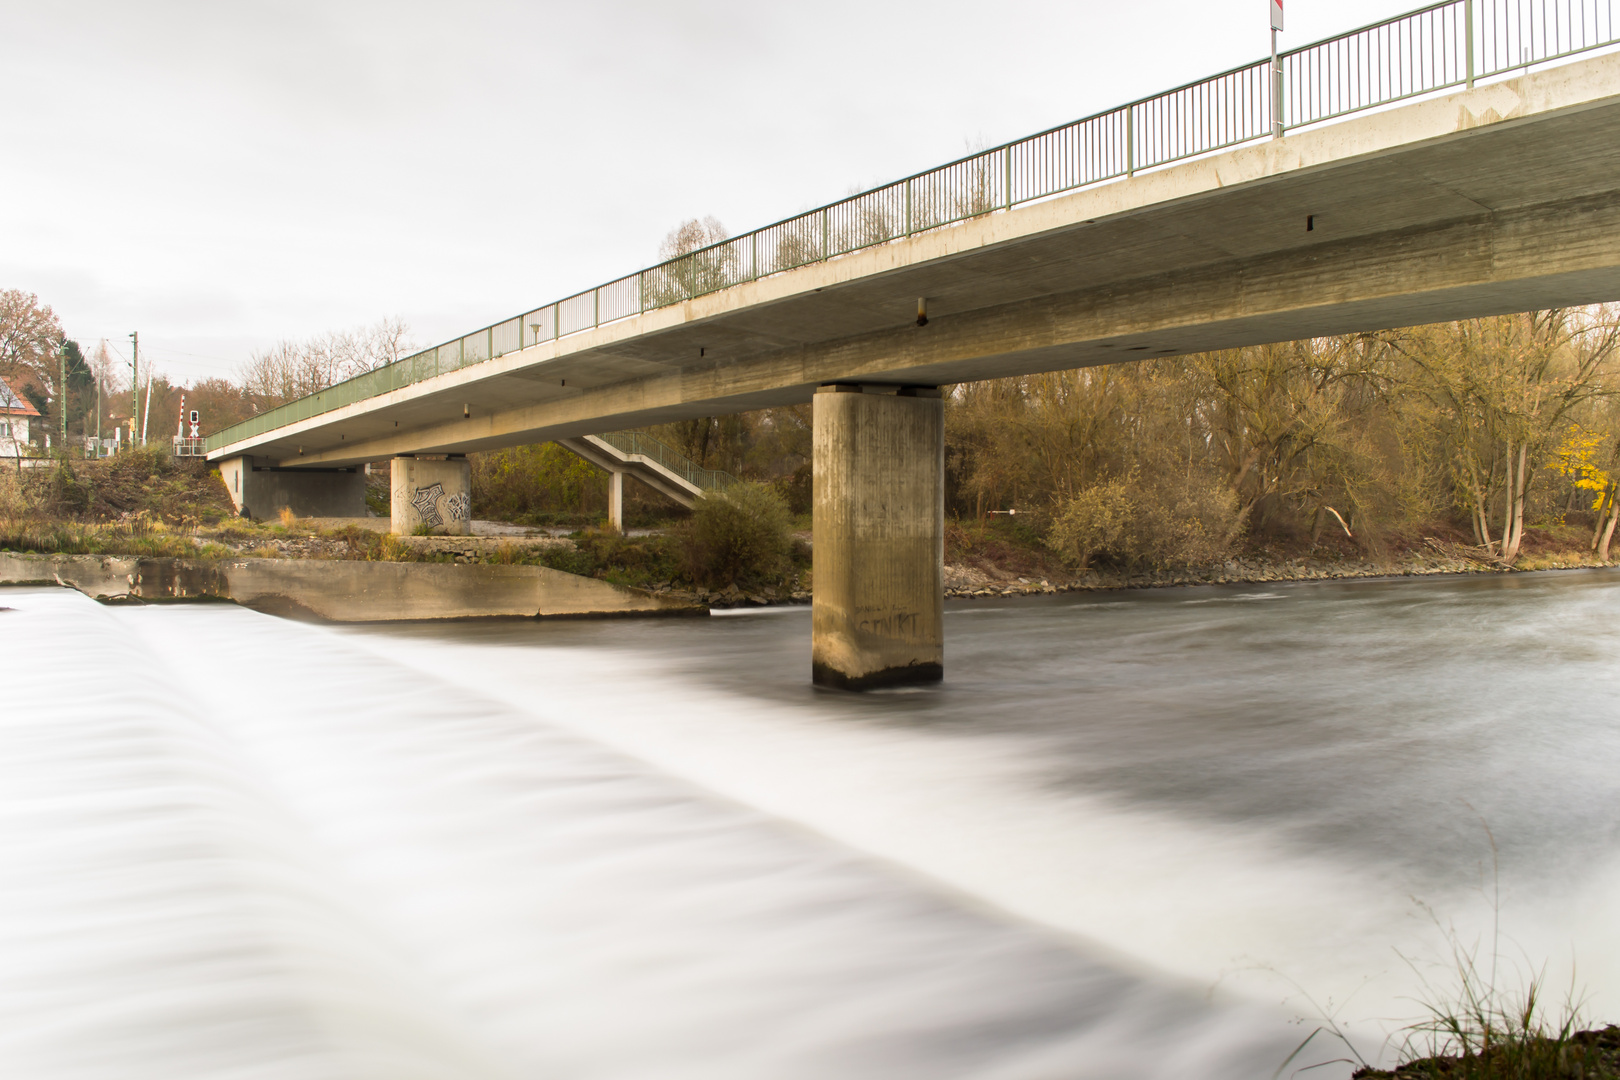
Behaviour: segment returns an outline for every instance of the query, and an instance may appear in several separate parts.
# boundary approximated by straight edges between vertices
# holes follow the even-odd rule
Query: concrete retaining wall
[[[337,623],[505,616],[541,617],[706,614],[705,607],[543,567],[269,559],[200,560],[0,553],[0,585],[62,584],[101,600],[187,601],[226,600],[275,614],[308,613]]]

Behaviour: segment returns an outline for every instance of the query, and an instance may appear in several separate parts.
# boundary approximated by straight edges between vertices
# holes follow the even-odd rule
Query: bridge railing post
[[[1125,152],[1126,174],[1129,178],[1134,176],[1135,166],[1135,125],[1134,118],[1136,109],[1135,105],[1130,105],[1125,108]]]
[[[1465,60],[1465,79],[1467,89],[1474,88],[1475,70],[1474,17],[1473,13],[1474,5],[1474,0],[1463,0],[1464,14]]]
[[[1271,74],[1272,80],[1271,121],[1272,138],[1279,139],[1283,136],[1284,130],[1283,118],[1284,114],[1284,88],[1283,75],[1277,51],[1277,30],[1274,26],[1271,31]]]

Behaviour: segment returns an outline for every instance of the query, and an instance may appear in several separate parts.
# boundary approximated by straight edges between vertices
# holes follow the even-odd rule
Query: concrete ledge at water
[[[101,601],[228,601],[276,614],[302,613],[333,622],[368,622],[491,617],[591,617],[707,614],[708,607],[543,567],[269,559],[200,560],[5,553],[0,553],[0,586],[57,582]]]

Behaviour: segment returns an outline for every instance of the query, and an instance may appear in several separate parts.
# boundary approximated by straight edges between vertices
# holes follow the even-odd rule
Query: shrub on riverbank
[[[789,569],[792,548],[790,511],[783,497],[766,485],[743,483],[730,486],[723,494],[699,500],[690,519],[675,530],[686,577],[693,583],[708,588],[779,583]]]
[[[1173,471],[1145,481],[1136,473],[1090,487],[1059,503],[1046,541],[1065,561],[1083,571],[1097,558],[1120,567],[1162,569],[1211,565],[1227,558],[1243,526],[1236,495],[1215,476],[1189,471]]]

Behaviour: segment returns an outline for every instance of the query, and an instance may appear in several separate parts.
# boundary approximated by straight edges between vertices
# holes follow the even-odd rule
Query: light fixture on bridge
[[[541,328],[541,324],[537,323],[531,323],[529,326],[534,335],[536,346],[538,343],[538,338]]]
[[[926,298],[918,298],[917,305],[917,312],[916,325],[920,327],[928,325],[928,318],[926,308],[927,303]]]
[[[464,404],[464,418],[470,418],[470,405]]]

